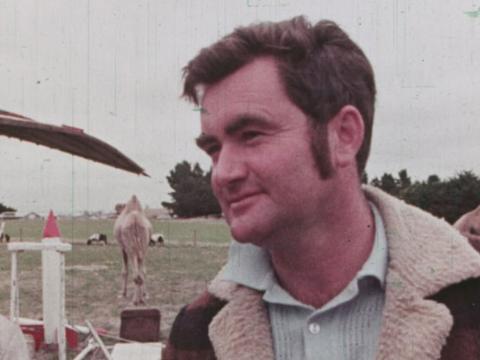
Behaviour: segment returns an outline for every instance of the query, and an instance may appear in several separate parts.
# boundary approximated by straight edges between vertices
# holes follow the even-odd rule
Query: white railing
[[[66,360],[66,341],[65,328],[66,324],[65,313],[65,268],[64,253],[72,250],[72,245],[61,242],[60,238],[44,238],[41,243],[35,242],[21,242],[9,243],[7,247],[11,254],[11,288],[10,317],[12,321],[18,322],[19,316],[19,297],[18,268],[17,253],[25,251],[42,251],[42,289],[44,332],[45,344],[58,344],[59,360]]]

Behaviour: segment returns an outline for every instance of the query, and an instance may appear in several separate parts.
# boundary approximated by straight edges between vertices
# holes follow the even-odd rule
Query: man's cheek
[[[221,195],[221,191],[220,191],[215,188],[213,188],[213,193],[216,198],[222,207],[224,202]]]
[[[226,208],[226,204],[223,198],[222,197],[221,193],[222,193],[219,188],[213,185],[213,183],[212,182],[212,187],[213,193],[220,205],[223,211],[225,212]]]

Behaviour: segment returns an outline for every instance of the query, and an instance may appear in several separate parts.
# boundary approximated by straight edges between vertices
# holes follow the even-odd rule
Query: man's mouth
[[[236,196],[233,196],[227,199],[227,201],[228,207],[232,209],[237,208],[241,206],[251,200],[251,199],[260,194],[257,192],[250,192],[252,193],[247,193]]]

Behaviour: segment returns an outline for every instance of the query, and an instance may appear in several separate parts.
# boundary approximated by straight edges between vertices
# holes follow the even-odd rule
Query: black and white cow
[[[100,233],[93,233],[87,240],[87,245],[90,245],[95,242],[98,243],[103,242],[105,246],[106,244],[107,246],[107,238],[106,234]]]
[[[10,240],[10,236],[9,235],[5,233],[1,233],[0,236],[0,242],[4,242],[4,240],[7,244]]]
[[[5,232],[5,222],[2,221],[0,224],[0,242],[4,242],[4,241],[8,243],[10,240],[10,236],[6,233]]]
[[[149,245],[151,246],[155,246],[158,242],[158,244],[163,245],[164,243],[164,238],[163,234],[159,233],[153,233],[150,238]]]

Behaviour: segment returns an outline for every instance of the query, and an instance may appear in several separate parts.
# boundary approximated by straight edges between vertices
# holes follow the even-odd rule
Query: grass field
[[[222,220],[212,219],[193,219],[191,220],[157,220],[151,221],[155,232],[159,232],[164,234],[166,238],[176,243],[187,244],[195,241],[206,243],[212,243],[225,244],[229,238],[229,230]],[[84,243],[91,233],[105,233],[110,241],[113,242],[112,232],[114,220],[100,220],[78,219],[69,220],[59,219],[58,224],[64,241],[72,243]],[[42,231],[44,224],[44,220],[29,220],[20,219],[6,221],[6,232],[16,241],[33,241],[38,240]]]
[[[148,295],[147,305],[159,308],[161,312],[161,336],[163,340],[167,336],[174,317],[182,305],[190,301],[201,292],[225,262],[227,256],[229,236],[228,227],[220,220],[200,220],[188,220],[154,221],[155,231],[163,233],[166,237],[166,245],[150,247],[147,256],[147,278],[146,283]],[[120,249],[111,237],[112,220],[82,221],[59,221],[62,237],[73,244],[72,252],[66,254],[66,311],[69,324],[84,324],[84,320],[89,320],[97,327],[106,328],[112,335],[119,336],[120,312],[131,304],[119,296],[121,281],[120,277],[121,263]],[[22,317],[40,319],[42,315],[41,292],[41,259],[39,253],[25,252],[19,255],[20,313]],[[5,315],[9,314],[10,284],[10,258],[5,244],[0,244],[0,313]],[[12,237],[13,241],[29,241],[38,240],[43,225],[41,221],[16,220],[7,222],[7,231]],[[106,232],[110,243],[106,246],[96,245],[87,246],[84,241],[92,232]],[[34,359],[55,359],[57,355],[38,352]],[[129,291],[132,296],[133,283],[129,281]],[[69,359],[73,357],[78,352],[69,352]]]

